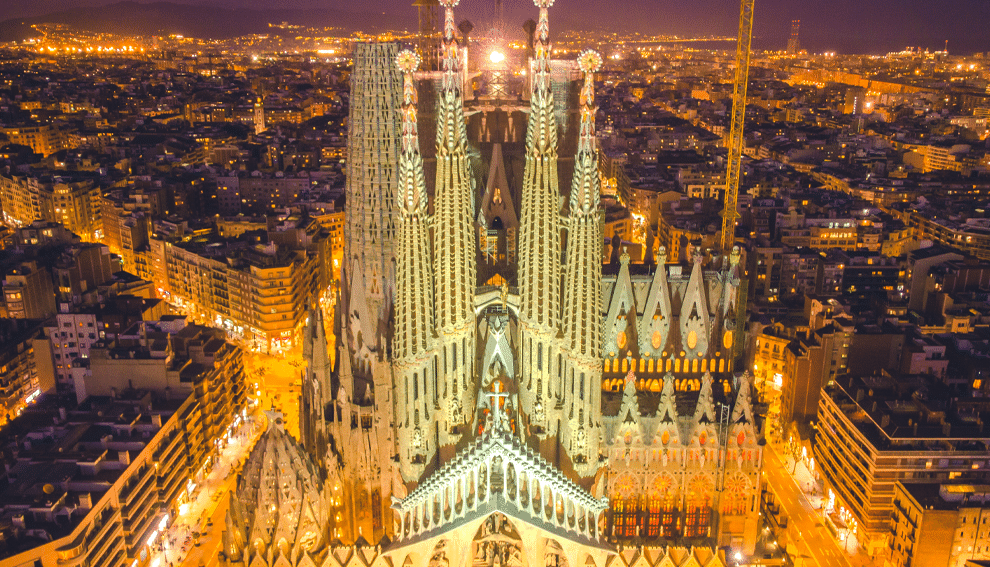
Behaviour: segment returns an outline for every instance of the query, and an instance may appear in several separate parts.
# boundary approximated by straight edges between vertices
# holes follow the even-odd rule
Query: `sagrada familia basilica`
[[[441,71],[418,71],[419,56],[392,43],[361,43],[355,48],[350,107],[345,261],[332,323],[314,308],[305,337],[299,443],[284,433],[276,419],[249,458],[229,513],[224,549],[227,564],[246,567],[305,566],[670,566],[725,567],[727,550],[752,555],[757,540],[763,421],[751,408],[749,374],[734,371],[746,311],[737,254],[705,258],[700,250],[683,264],[667,264],[664,251],[635,264],[624,252],[611,264],[601,227],[594,77],[603,60],[588,50],[574,62],[551,59],[549,10],[554,0],[534,0],[539,13],[523,87],[518,97],[480,96],[467,100],[466,48],[455,39],[454,0],[440,0],[445,13]],[[330,323],[336,341],[331,358],[325,330]]]

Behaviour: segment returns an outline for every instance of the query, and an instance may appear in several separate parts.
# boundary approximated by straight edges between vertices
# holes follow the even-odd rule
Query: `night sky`
[[[990,0],[773,0],[756,0],[755,48],[784,48],[792,19],[800,19],[802,47],[815,51],[834,50],[844,52],[883,53],[910,45],[939,50],[948,38],[950,52],[967,53],[990,50]],[[557,0],[551,11],[551,27],[574,29],[594,26],[613,29],[680,34],[734,34],[738,16],[738,0]],[[408,16],[409,26],[415,26],[415,12],[410,6],[412,0],[213,0],[210,4],[228,7],[265,10],[274,8],[337,9],[355,12],[387,11]],[[35,16],[85,4],[105,4],[113,2],[97,0],[38,0],[31,2],[0,0],[0,12],[9,17]],[[462,0],[457,19],[470,18],[479,28],[483,28],[496,0]],[[509,30],[514,32],[525,19],[535,16],[536,10],[530,0],[503,0]],[[179,3],[196,4],[188,0],[174,0]]]

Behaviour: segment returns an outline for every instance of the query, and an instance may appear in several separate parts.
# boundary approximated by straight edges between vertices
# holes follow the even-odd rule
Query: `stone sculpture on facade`
[[[490,143],[488,175],[471,162],[479,156],[468,137],[461,50],[453,32],[455,0],[440,0],[445,19],[440,73],[419,74],[417,56],[394,45],[357,44],[350,135],[358,151],[349,166],[382,173],[375,179],[348,181],[348,253],[334,327],[338,342],[334,366],[329,367],[321,314],[311,314],[301,402],[303,444],[327,484],[334,509],[323,535],[327,550],[314,564],[351,565],[358,556],[364,565],[422,566],[499,565],[724,565],[724,559],[706,549],[719,530],[741,538],[756,510],[744,499],[758,493],[762,439],[749,399],[747,377],[732,373],[739,292],[738,257],[711,271],[699,256],[689,267],[667,266],[662,249],[654,266],[633,265],[624,253],[612,272],[604,275],[594,78],[603,61],[595,51],[581,53],[576,64],[551,60],[549,0],[534,0],[539,13],[527,87],[519,104],[528,104],[526,142],[519,142],[517,187],[510,186],[509,138]],[[570,145],[575,157],[568,191],[561,191],[558,158],[563,117],[573,117]],[[418,98],[425,92],[435,96],[435,133],[428,130]],[[579,76],[577,109],[559,108],[573,76]],[[420,140],[421,130],[435,140],[435,157]],[[667,546],[671,542],[700,545],[695,551]],[[717,497],[723,484],[733,490],[732,498]],[[378,102],[366,100],[375,89],[384,93]],[[294,567],[301,556],[285,558]]]

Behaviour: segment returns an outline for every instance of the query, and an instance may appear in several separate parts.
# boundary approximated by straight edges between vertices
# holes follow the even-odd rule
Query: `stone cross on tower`
[[[490,415],[492,419],[492,430],[505,430],[504,415],[504,410],[501,402],[508,398],[509,394],[503,391],[501,380],[495,380],[493,385],[494,387],[494,392],[490,392],[486,394],[490,401],[491,411]]]

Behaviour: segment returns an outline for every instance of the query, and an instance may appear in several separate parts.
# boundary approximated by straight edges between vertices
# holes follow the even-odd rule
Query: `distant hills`
[[[206,0],[121,1],[103,6],[84,6],[113,0],[7,0],[6,4],[18,4],[0,11],[0,18],[18,14],[36,14],[51,11],[48,15],[13,18],[0,22],[0,41],[22,40],[35,35],[30,28],[31,24],[60,23],[80,30],[150,36],[175,33],[190,36],[221,39],[255,33],[293,34],[292,30],[272,30],[266,24],[284,22],[312,27],[336,26],[348,31],[378,32],[387,29],[415,29],[417,16],[410,0]],[[990,21],[990,0],[805,0],[758,0],[754,30],[755,49],[783,49],[787,44],[792,19],[801,19],[801,44],[810,50],[881,54],[910,46],[941,50],[948,38],[950,53],[990,52],[990,41],[985,22]],[[551,14],[551,33],[567,30],[588,30],[675,34],[683,36],[734,35],[738,22],[738,1],[731,0],[557,0]],[[522,38],[521,23],[537,14],[530,0],[505,1],[505,23],[510,34]],[[475,37],[482,33],[489,18],[491,0],[464,0],[457,10],[456,19],[469,18],[475,25]],[[255,9],[231,8],[239,3],[253,5]],[[269,9],[262,7],[266,2],[283,8]],[[314,7],[335,5],[349,10]],[[735,46],[727,44],[718,46],[730,50]]]
[[[364,13],[325,9],[279,9],[269,10],[231,9],[215,6],[193,5],[170,2],[139,3],[132,1],[122,1],[102,6],[78,6],[41,16],[12,19],[0,22],[0,41],[18,41],[38,35],[29,26],[36,24],[63,24],[75,29],[95,32],[145,36],[176,34],[202,38],[223,39],[256,33],[270,33],[274,31],[266,24],[285,22],[316,27],[330,26],[343,28],[349,31],[358,30],[374,32],[386,29],[404,29],[416,26],[412,9],[405,14]]]

